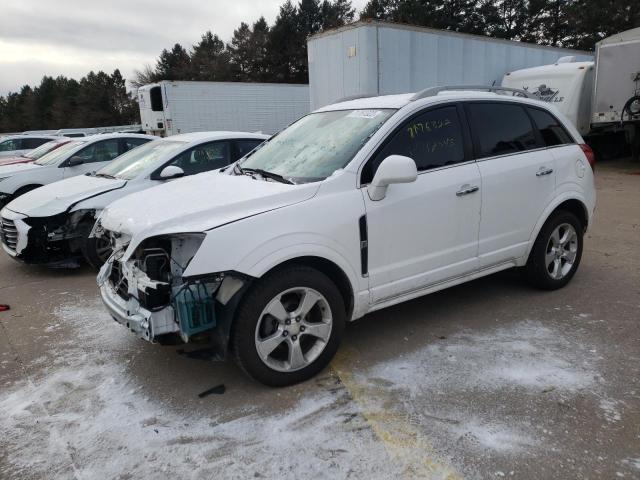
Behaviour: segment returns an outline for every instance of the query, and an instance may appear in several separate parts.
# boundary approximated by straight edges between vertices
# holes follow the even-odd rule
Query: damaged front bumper
[[[251,280],[235,273],[214,273],[196,278],[186,278],[182,276],[183,270],[195,253],[202,239],[191,234],[170,238],[155,239],[138,248],[131,258],[124,259],[125,244],[116,242],[114,253],[101,269],[97,279],[103,303],[113,318],[140,338],[150,342],[163,342],[161,337],[170,334],[178,335],[185,343],[207,339],[218,356],[225,357],[232,318],[240,296]]]
[[[0,215],[0,241],[5,252],[15,259],[29,264],[58,265],[66,265],[81,255],[82,243],[88,235],[88,228],[93,225],[95,212],[91,210],[76,211],[71,213],[64,212],[54,216],[46,217],[30,217],[5,208]]]
[[[24,221],[26,216],[12,211],[5,208],[0,213],[0,242],[4,251],[13,258],[17,258],[21,256],[27,245],[27,240],[31,227]]]
[[[160,335],[179,332],[179,327],[175,320],[175,314],[172,307],[168,306],[158,312],[153,312],[142,307],[137,298],[129,295],[126,299],[108,279],[111,273],[111,261],[103,266],[98,277],[98,282],[103,303],[114,320],[126,327],[137,336],[152,343]]]

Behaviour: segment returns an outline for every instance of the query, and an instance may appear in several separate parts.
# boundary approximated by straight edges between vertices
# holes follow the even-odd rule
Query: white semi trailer
[[[216,130],[258,132],[274,134],[310,111],[309,85],[261,83],[176,81],[162,81],[140,87],[137,96],[139,104],[142,128],[146,133],[164,137],[176,134]]]
[[[594,60],[592,52],[572,50],[421,27],[376,21],[363,21],[319,33],[307,39],[311,106],[313,110],[347,97],[359,97],[414,92],[433,86],[448,85],[497,85],[506,72],[524,68],[550,64],[562,57],[571,55],[582,61]]]
[[[576,62],[574,57],[564,57],[554,64],[508,72],[503,78],[502,86],[527,90],[544,101],[551,102],[572,121],[600,158],[617,157],[627,152],[630,146],[632,155],[636,160],[640,155],[640,27],[605,38],[596,45],[595,61]]]

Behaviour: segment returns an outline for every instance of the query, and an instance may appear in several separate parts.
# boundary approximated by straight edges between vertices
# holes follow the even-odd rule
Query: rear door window
[[[21,149],[22,141],[21,139],[7,139],[9,140],[1,141],[0,139],[0,151],[10,151],[17,150]]]
[[[549,147],[553,146],[574,143],[571,137],[557,119],[549,113],[541,109],[530,107],[527,108],[546,146]]]
[[[402,155],[412,158],[416,163],[418,172],[455,164],[465,160],[464,141],[461,124],[455,105],[432,109],[413,117],[392,134],[391,138],[365,167],[362,177],[362,183],[370,183],[380,163],[390,155]]]
[[[238,159],[243,157],[263,142],[263,140],[259,139],[245,139],[236,141],[237,153],[237,158],[234,159],[234,161]]]
[[[122,140],[122,141],[123,146],[121,154],[122,153],[126,152],[138,146],[148,142],[151,140],[144,138],[126,138]]]
[[[22,148],[25,149],[34,149],[45,143],[49,142],[52,139],[40,138],[24,138],[22,141]]]
[[[74,157],[80,157],[86,163],[102,162],[109,161],[115,158],[119,155],[118,144],[119,139],[115,138],[111,139],[95,142],[74,155]]]
[[[231,163],[231,146],[229,141],[218,141],[197,146],[179,155],[170,165],[178,166],[183,170],[186,176],[196,174],[221,168]]]
[[[488,103],[469,103],[465,106],[469,119],[475,146],[476,158],[483,158],[511,154],[541,147],[538,141],[530,119],[523,107],[519,105],[506,103]]]

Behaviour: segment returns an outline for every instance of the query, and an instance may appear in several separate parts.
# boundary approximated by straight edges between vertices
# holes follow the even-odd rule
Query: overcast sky
[[[188,48],[207,30],[217,33],[224,41],[229,41],[235,28],[243,21],[253,22],[263,15],[271,25],[277,15],[279,6],[285,0],[21,0],[2,0],[0,20],[0,95],[17,90],[24,84],[37,85],[43,75],[57,76],[62,75],[78,79],[90,71],[104,70],[109,73],[118,67],[128,80],[134,70],[149,64],[154,64],[162,49],[169,48],[177,42]],[[352,0],[353,5],[359,11],[367,0]]]

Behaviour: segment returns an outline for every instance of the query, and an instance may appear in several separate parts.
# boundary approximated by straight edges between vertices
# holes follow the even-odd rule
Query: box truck
[[[600,158],[618,157],[631,151],[634,159],[638,159],[640,152],[640,27],[605,38],[596,44],[595,61],[580,62],[574,57],[564,57],[554,64],[508,72],[503,78],[502,86],[527,90],[541,100],[551,102],[572,121]]]
[[[309,85],[260,83],[180,81],[165,81],[139,87],[137,95],[139,104],[142,129],[147,133],[164,137],[176,134],[214,130],[258,132],[274,134],[310,111],[309,94]]]
[[[579,60],[593,60],[592,52],[579,51],[428,28],[377,21],[363,21],[320,33],[308,39],[308,55],[311,109],[316,109],[346,97],[371,96],[415,92],[431,86],[454,85],[499,85],[505,73],[513,70],[553,63],[563,56],[573,55]]]

